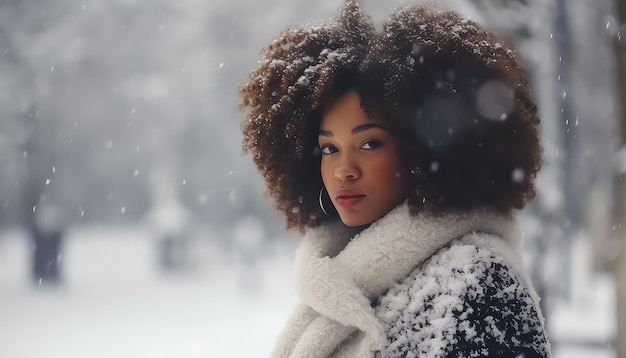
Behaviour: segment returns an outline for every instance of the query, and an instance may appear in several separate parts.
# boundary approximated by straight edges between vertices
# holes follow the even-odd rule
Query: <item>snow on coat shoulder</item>
[[[391,358],[402,357],[550,357],[549,344],[546,339],[543,323],[532,289],[523,275],[499,253],[461,239],[440,250],[412,272],[408,277],[392,288],[380,299],[376,309],[377,318],[385,325],[390,343],[382,356]],[[472,236],[484,236],[479,233]]]

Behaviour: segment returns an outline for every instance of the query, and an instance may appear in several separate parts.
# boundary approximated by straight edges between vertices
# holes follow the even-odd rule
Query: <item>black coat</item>
[[[391,358],[408,357],[528,357],[549,357],[549,347],[544,330],[541,317],[536,308],[536,299],[523,278],[513,270],[496,254],[487,248],[482,248],[466,243],[453,242],[452,245],[440,250],[380,299],[376,306],[377,316],[385,325],[390,344],[382,356]]]

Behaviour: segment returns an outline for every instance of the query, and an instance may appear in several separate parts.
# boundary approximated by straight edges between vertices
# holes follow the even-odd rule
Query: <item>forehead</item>
[[[320,129],[329,130],[336,128],[338,129],[343,127],[350,128],[367,123],[383,124],[382,120],[376,116],[369,116],[361,106],[361,98],[356,91],[351,91],[341,96],[326,109],[323,113],[320,125]]]

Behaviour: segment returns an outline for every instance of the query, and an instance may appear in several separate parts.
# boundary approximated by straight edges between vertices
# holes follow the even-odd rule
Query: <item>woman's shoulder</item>
[[[549,357],[549,346],[546,340],[541,315],[533,297],[534,293],[527,283],[497,250],[472,243],[472,240],[460,239],[440,250],[413,271],[408,277],[388,291],[380,300],[376,308],[377,316],[387,328],[390,345],[387,352],[388,357],[403,357],[409,352],[436,357],[461,356],[484,356],[515,357],[522,353],[527,357]]]

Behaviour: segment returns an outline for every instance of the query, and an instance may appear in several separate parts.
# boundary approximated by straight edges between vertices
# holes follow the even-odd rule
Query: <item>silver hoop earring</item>
[[[323,213],[328,216],[331,217],[332,215],[328,213],[324,206],[322,197],[324,189],[324,186],[322,186],[321,190],[320,188],[319,199],[319,205]]]

